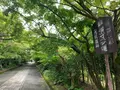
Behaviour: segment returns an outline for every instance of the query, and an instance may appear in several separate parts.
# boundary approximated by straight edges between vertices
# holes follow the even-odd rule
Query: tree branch
[[[0,40],[13,40],[13,38],[2,38],[4,39],[0,38]]]
[[[117,14],[117,10],[115,10],[114,13],[114,18],[113,23],[114,21],[114,27],[118,26],[117,25],[117,21],[118,17]]]
[[[47,9],[57,16],[63,23],[66,28],[73,37],[73,38],[81,43],[85,43],[85,42],[76,38],[71,32],[69,28],[66,23],[61,16],[54,11],[54,10],[47,6],[39,2],[37,3],[41,8],[41,6]]]
[[[95,18],[95,17],[90,9],[86,6],[82,0],[78,2],[79,1],[75,0],[83,9],[84,10],[91,16]]]
[[[102,0],[100,0],[100,2],[103,8],[104,12],[105,15],[105,13],[110,16],[110,14],[106,12],[106,11],[102,2]]]
[[[80,54],[80,51],[78,47],[74,44],[72,44],[71,48],[76,52],[79,54]]]
[[[96,6],[92,4],[86,0],[85,0],[86,2],[87,3],[91,6],[95,7],[99,9],[103,9],[106,10],[114,12],[113,11],[115,10],[110,10],[110,9],[103,7],[105,8],[97,6]]]
[[[91,19],[96,20],[96,18],[92,16],[87,12],[86,11],[79,8],[71,3],[67,0],[65,0],[65,1],[72,6],[70,7],[74,9],[73,10],[79,14],[80,14]]]

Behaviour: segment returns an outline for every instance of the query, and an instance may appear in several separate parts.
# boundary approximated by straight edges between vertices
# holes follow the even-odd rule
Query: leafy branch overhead
[[[29,59],[33,60],[34,59],[37,64],[40,64],[40,66],[44,71],[48,70],[51,74],[52,72],[55,84],[60,84],[64,86],[68,89],[77,89],[81,87],[81,81],[85,83],[87,78],[89,78],[87,82],[91,84],[89,81],[92,80],[98,89],[101,90],[107,89],[108,86],[106,85],[107,81],[103,78],[106,78],[104,59],[103,55],[98,55],[94,52],[94,48],[92,32],[92,27],[94,22],[100,17],[107,16],[111,16],[115,27],[117,41],[119,40],[120,30],[120,0],[0,0],[0,41],[1,41],[0,45],[1,55],[0,57],[5,59],[10,58],[17,60],[20,62]],[[113,75],[113,81],[115,84],[115,90],[120,90],[119,84],[120,82],[120,78],[119,67],[120,69],[119,61],[119,54],[117,58],[118,59],[114,60],[111,55],[110,57],[111,75]]]

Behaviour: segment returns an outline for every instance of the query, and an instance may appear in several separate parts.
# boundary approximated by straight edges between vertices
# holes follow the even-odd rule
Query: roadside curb
[[[16,66],[14,67],[13,67],[6,69],[0,71],[0,75],[1,74],[5,72],[16,68],[20,66]]]

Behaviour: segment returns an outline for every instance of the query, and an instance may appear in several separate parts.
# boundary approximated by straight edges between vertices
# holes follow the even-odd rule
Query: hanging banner
[[[93,29],[92,34],[93,32],[94,45],[96,53],[101,54],[103,54],[115,52],[117,51],[117,45],[115,37],[115,33],[114,28],[112,21],[112,18],[110,17],[100,17],[93,25]]]

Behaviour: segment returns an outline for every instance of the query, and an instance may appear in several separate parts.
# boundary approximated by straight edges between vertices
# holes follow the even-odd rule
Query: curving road
[[[50,89],[44,80],[41,76],[39,72],[37,70],[34,64],[30,63],[28,65],[20,67],[20,68],[15,69],[11,71],[6,72],[2,74],[0,74],[0,90],[50,90]]]

